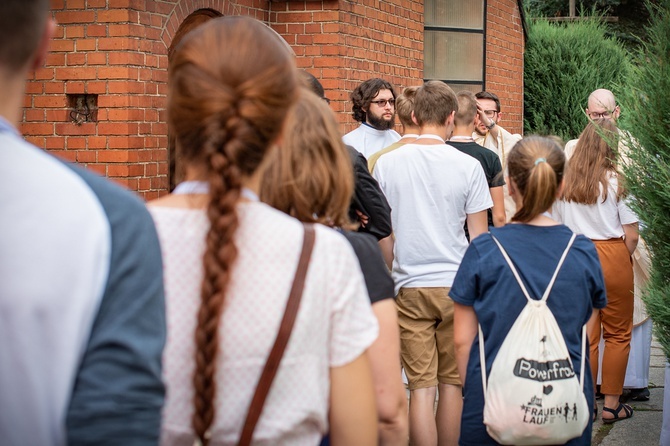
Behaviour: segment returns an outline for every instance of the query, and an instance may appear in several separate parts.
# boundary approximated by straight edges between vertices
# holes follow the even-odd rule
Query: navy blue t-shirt
[[[503,227],[491,229],[491,234],[484,234],[476,238],[468,248],[456,276],[449,296],[457,303],[473,307],[486,340],[485,346],[487,375],[502,343],[526,303],[526,299],[509,267],[491,236],[492,233],[505,249],[518,271],[531,297],[539,300],[547,287],[562,254],[572,234],[571,230],[563,225],[545,227],[522,224],[509,224]],[[547,303],[559,325],[578,376],[581,365],[581,340],[582,326],[589,320],[593,308],[603,308],[606,304],[605,286],[599,259],[594,245],[588,238],[578,234],[557,277]],[[464,404],[461,425],[460,445],[494,445],[498,444],[487,434],[483,419],[483,396],[478,339],[476,335],[470,353],[464,390]],[[593,407],[593,386],[589,363],[587,361],[584,389],[589,407]],[[568,445],[590,445],[592,423],[590,422],[581,438],[569,441]]]

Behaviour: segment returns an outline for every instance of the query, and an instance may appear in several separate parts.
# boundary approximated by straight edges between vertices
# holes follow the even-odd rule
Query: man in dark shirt
[[[482,166],[488,183],[494,207],[488,210],[488,225],[497,227],[502,226],[506,223],[506,216],[504,206],[503,184],[505,184],[500,159],[496,153],[474,142],[472,135],[475,128],[475,119],[478,112],[476,99],[473,93],[466,91],[462,91],[457,94],[458,108],[454,121],[454,130],[448,144],[478,160]]]

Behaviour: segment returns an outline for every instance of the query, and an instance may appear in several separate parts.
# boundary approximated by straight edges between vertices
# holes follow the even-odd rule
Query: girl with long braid
[[[192,445],[195,439],[202,444],[232,445],[238,442],[249,406],[282,318],[300,254],[304,231],[300,222],[257,201],[262,164],[280,138],[284,118],[298,96],[298,75],[291,55],[283,41],[260,21],[241,17],[225,17],[211,21],[187,35],[177,48],[170,66],[168,116],[180,160],[184,165],[185,179],[171,194],[153,202],[150,208],[156,223],[164,257],[168,337],[163,359],[167,396],[163,414],[162,445]],[[365,351],[377,335],[377,325],[369,305],[361,272],[350,246],[330,230],[315,225],[316,238],[296,321],[253,436],[252,445],[316,445],[329,427],[335,444],[375,445],[376,423],[373,387]]]

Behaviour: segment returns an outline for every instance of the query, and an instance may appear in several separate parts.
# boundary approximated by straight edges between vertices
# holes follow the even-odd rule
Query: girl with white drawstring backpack
[[[551,219],[548,213],[561,190],[565,159],[562,149],[554,139],[535,136],[523,139],[514,146],[507,159],[508,186],[518,208],[511,223],[475,238],[468,248],[449,294],[455,303],[454,334],[457,361],[464,389],[460,445],[494,445],[498,444],[535,445],[548,444],[591,445],[592,409],[594,405],[593,384],[589,366],[585,325],[598,310],[606,305],[604,281],[597,253],[591,241]]]

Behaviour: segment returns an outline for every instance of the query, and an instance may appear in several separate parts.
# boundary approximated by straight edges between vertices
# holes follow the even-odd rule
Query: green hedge
[[[641,234],[648,246],[652,260],[652,277],[644,298],[648,312],[654,322],[658,340],[662,344],[666,356],[670,359],[670,102],[667,97],[670,90],[670,0],[661,0],[656,7],[648,4],[651,14],[651,24],[647,27],[648,41],[635,57],[633,69],[625,84],[620,89],[619,101],[622,109],[621,127],[630,132],[633,138],[628,138],[630,165],[625,168],[628,188],[633,196],[633,206],[644,225]]]
[[[577,138],[588,121],[584,113],[588,96],[594,89],[605,88],[616,91],[614,85],[622,85],[629,71],[629,55],[620,43],[606,35],[606,25],[595,18],[568,23],[551,23],[542,19],[529,21],[528,37],[524,60],[525,64],[524,81],[524,131],[528,134],[535,133],[556,135],[566,140]]]

